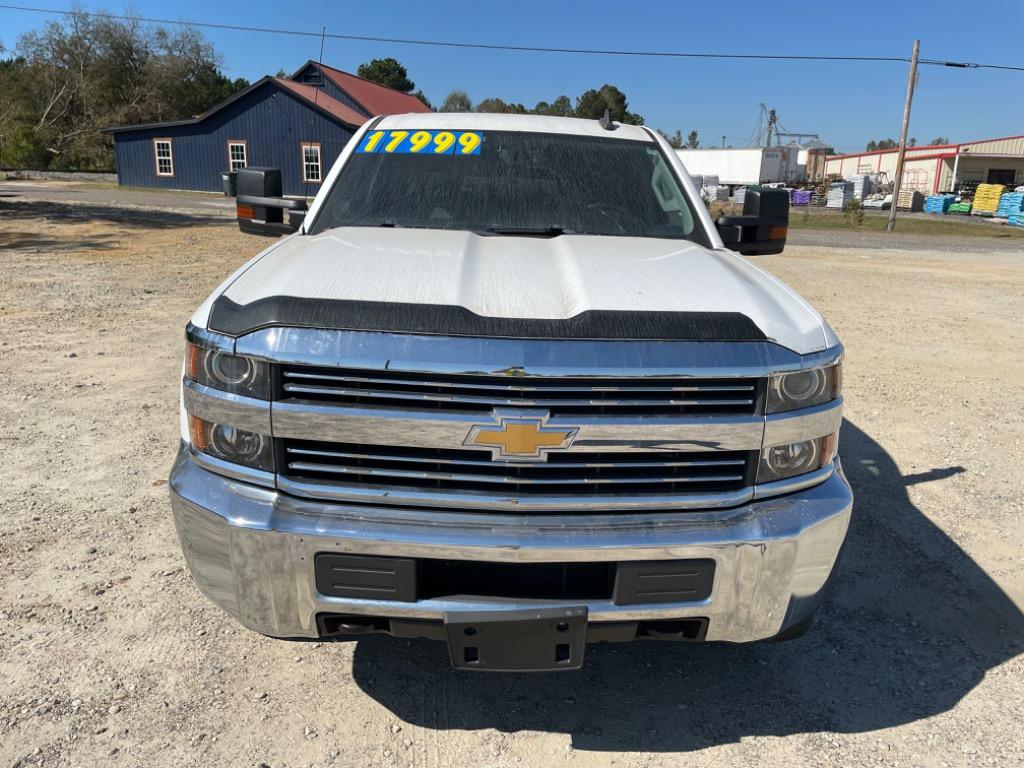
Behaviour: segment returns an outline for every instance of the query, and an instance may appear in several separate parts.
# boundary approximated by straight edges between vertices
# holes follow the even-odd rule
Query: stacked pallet
[[[862,200],[873,191],[873,183],[871,177],[867,175],[856,175],[847,180],[853,183],[853,196]]]
[[[810,205],[813,206],[825,206],[827,202],[827,196],[822,194],[816,193],[811,194]]]
[[[811,203],[812,194],[810,190],[793,190],[791,197],[791,203],[795,206],[805,206]]]
[[[955,200],[955,196],[950,194],[945,194],[941,195],[931,195],[927,197],[924,206],[924,212],[929,213],[937,213],[942,214],[946,213]]]
[[[959,214],[963,215],[970,214],[972,209],[972,204],[968,201],[962,201],[960,202],[956,202],[950,205],[947,212],[950,214]]]
[[[984,215],[991,216],[995,214],[998,209],[1001,196],[1005,190],[1005,186],[1001,184],[979,184],[974,196],[972,215]]]
[[[1008,218],[1008,224],[1016,226],[1024,227],[1024,212],[1017,214],[1013,215]]]
[[[735,203],[742,205],[745,201],[745,197],[746,187],[739,187],[734,191],[733,198]]]
[[[706,185],[703,189],[703,195],[708,199],[712,201],[729,201],[729,187],[722,185]]]
[[[922,211],[924,204],[924,197],[920,191],[909,189],[901,189],[898,197],[897,206],[897,210]]]
[[[1021,213],[1024,208],[1024,192],[1009,192],[1001,195],[999,204],[996,215],[1001,218],[1006,218]]]
[[[826,201],[826,207],[828,208],[844,210],[849,202],[853,197],[854,183],[847,181],[845,182],[830,183]]]

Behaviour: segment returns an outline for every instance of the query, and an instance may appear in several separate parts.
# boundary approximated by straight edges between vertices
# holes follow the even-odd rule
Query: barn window
[[[173,164],[172,145],[170,139],[154,139],[154,146],[156,175],[161,176],[170,177],[174,175]]]
[[[321,145],[317,143],[303,143],[302,148],[303,170],[303,182],[321,183],[322,179]]]
[[[229,171],[235,171],[247,167],[247,145],[245,141],[228,141]]]

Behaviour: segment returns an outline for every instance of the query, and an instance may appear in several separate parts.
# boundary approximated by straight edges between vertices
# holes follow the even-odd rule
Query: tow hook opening
[[[668,640],[703,640],[705,636],[708,622],[702,618],[644,621],[638,623],[636,638],[641,639]]]

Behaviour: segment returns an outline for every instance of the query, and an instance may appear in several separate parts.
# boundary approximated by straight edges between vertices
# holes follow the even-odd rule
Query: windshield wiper
[[[543,227],[506,227],[496,226],[488,227],[485,231],[489,233],[500,235],[523,236],[553,237],[565,234],[573,234],[572,230],[567,229],[561,226],[554,225]]]

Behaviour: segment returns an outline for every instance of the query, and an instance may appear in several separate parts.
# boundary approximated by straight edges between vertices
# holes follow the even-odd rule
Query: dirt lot
[[[186,573],[170,516],[165,480],[178,439],[177,386],[184,323],[194,306],[264,240],[241,236],[217,214],[131,211],[101,205],[0,199],[0,367],[6,385],[0,398],[0,467],[5,482],[0,567],[0,764],[14,766],[545,766],[569,764],[607,766],[899,766],[1024,765],[1024,556],[1024,489],[1020,468],[1024,462],[1024,248],[1018,243],[926,249],[881,250],[858,247],[857,234],[840,234],[760,260],[823,310],[847,345],[847,417],[841,451],[858,499],[838,589],[811,634],[794,643],[743,647],[642,644],[592,647],[582,673],[539,676],[485,676],[452,673],[441,645],[376,637],[356,643],[304,644],[268,640],[243,630],[201,596]]]

